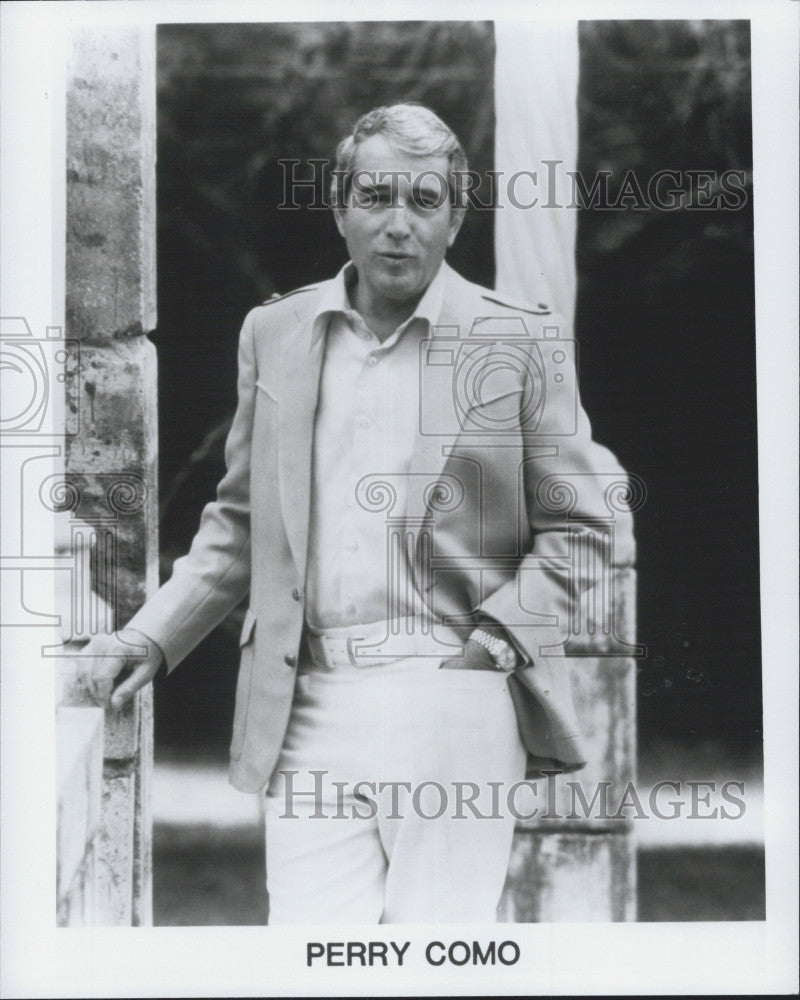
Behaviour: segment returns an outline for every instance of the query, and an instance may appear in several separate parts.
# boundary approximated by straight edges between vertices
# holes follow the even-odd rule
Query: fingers
[[[125,657],[119,655],[118,642],[111,636],[100,635],[94,638],[81,653],[79,672],[85,687],[94,700],[101,704],[108,704],[113,690],[114,680],[125,665]]]
[[[117,709],[123,707],[136,691],[155,676],[161,657],[160,650],[149,650],[146,638],[137,633],[130,632],[126,637],[121,632],[117,635],[97,635],[84,649],[80,657],[80,676],[88,692],[97,703]],[[130,677],[115,691],[115,681],[128,666],[134,668]]]
[[[108,705],[113,689],[113,681],[107,677],[102,677],[98,678],[90,677],[84,681],[86,687],[93,699],[97,702],[104,705]]]
[[[124,707],[133,697],[136,692],[152,680],[155,672],[150,661],[144,661],[137,666],[129,677],[115,689],[111,698],[111,707],[118,711]]]

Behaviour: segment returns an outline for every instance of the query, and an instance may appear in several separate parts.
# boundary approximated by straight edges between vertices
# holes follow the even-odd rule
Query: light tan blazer
[[[609,504],[611,484],[624,485],[625,475],[613,455],[592,440],[589,422],[579,402],[571,332],[545,308],[512,306],[489,290],[469,283],[445,264],[442,322],[421,345],[419,430],[410,474],[419,488],[411,488],[403,522],[424,541],[416,548],[421,595],[437,616],[447,615],[468,634],[469,613],[479,609],[503,624],[532,664],[524,676],[537,701],[536,730],[541,732],[540,755],[574,769],[585,761],[562,656],[572,610],[581,593],[599,585],[604,567],[634,562],[632,519],[623,504]],[[227,470],[214,501],[205,508],[189,553],[175,563],[172,577],[129,623],[160,644],[170,671],[247,595],[251,596],[243,627],[229,778],[240,790],[256,791],[268,781],[279,754],[291,708],[304,615],[303,592],[307,561],[313,428],[325,339],[312,343],[312,317],[328,283],[301,289],[249,312],[238,343],[238,406],[225,448]]]

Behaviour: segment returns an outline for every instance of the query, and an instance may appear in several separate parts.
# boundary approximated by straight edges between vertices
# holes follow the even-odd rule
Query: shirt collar
[[[345,265],[329,283],[315,310],[312,327],[312,346],[323,336],[327,327],[327,320],[331,314],[338,313],[346,314],[354,311],[348,295],[348,286],[355,279],[355,268],[352,261],[348,261]],[[430,327],[438,323],[442,308],[444,262],[439,269],[417,305],[413,313],[398,329],[404,329],[415,319],[421,319],[427,322]]]

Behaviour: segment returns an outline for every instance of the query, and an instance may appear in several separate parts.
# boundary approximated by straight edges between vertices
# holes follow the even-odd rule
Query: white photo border
[[[738,2],[481,2],[462,0],[457,19],[750,19],[752,56],[760,533],[762,604],[767,920],[749,923],[498,925],[487,929],[414,925],[370,929],[368,939],[413,942],[404,969],[308,969],[304,960],[308,939],[331,940],[330,929],[247,927],[57,929],[55,925],[54,682],[49,666],[32,657],[38,630],[7,630],[2,637],[2,899],[0,992],[7,996],[115,997],[119,996],[430,995],[793,993],[797,988],[797,502],[798,150],[797,123],[799,3],[794,0]],[[393,19],[366,2],[230,3],[132,0],[128,3],[5,3],[2,7],[2,272],[0,315],[25,315],[32,327],[64,326],[64,52],[70,25],[205,21]],[[455,939],[516,940],[523,957],[512,967],[432,969],[424,960],[424,942]],[[394,19],[453,20],[454,8],[441,1],[406,2],[393,5]],[[339,927],[335,940],[365,940],[364,927]]]

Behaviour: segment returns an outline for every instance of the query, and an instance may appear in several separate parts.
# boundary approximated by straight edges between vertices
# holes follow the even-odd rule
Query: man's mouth
[[[388,259],[401,261],[404,260],[410,260],[412,255],[397,251],[383,251],[378,253],[379,255]]]

